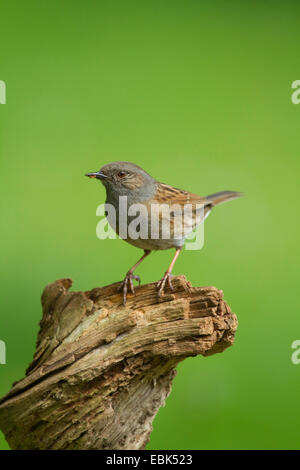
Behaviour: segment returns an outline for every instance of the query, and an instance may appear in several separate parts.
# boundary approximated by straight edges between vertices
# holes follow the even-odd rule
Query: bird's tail
[[[215,206],[240,197],[244,194],[240,192],[228,191],[223,191],[217,193],[206,196],[206,199],[209,204],[210,205]]]

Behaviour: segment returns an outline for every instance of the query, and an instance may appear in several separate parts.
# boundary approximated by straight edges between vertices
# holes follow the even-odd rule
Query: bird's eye
[[[125,177],[126,176],[126,172],[125,171],[122,171],[118,172],[118,177],[121,178]]]

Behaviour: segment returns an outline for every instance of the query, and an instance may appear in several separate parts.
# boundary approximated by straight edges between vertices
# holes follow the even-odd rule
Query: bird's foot
[[[141,281],[140,277],[137,275],[132,274],[134,273],[128,272],[124,280],[119,287],[118,290],[123,292],[123,303],[124,307],[126,305],[126,301],[128,289],[133,295],[135,292],[135,290],[133,284],[133,279],[138,281],[138,282],[140,286]]]
[[[169,288],[173,291],[174,289],[172,284],[171,279],[173,276],[171,273],[167,272],[166,272],[164,276],[157,284],[158,293],[158,297],[162,297],[163,295],[166,284],[167,283]]]

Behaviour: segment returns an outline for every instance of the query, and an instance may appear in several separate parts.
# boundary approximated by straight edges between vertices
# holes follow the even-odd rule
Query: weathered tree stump
[[[237,323],[236,317],[223,299],[223,292],[213,287],[192,287],[183,275],[173,279],[174,291],[158,301],[155,284],[144,285],[136,289],[136,295],[129,295],[126,307],[122,306],[122,300],[115,284],[85,292],[69,292],[72,280],[62,279],[46,286],[42,295],[43,315],[40,325],[35,356],[27,370],[26,377],[15,384],[7,395],[0,400],[0,427],[12,449],[144,449],[150,437],[153,419],[171,391],[171,384],[176,372],[176,365],[186,357],[200,354],[206,356],[221,352],[233,344]]]

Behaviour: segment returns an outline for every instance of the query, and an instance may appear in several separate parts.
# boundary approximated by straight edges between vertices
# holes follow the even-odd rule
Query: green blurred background
[[[299,2],[259,1],[103,1],[5,2],[1,3],[0,56],[0,78],[7,84],[7,105],[0,105],[1,263],[1,319],[0,338],[7,344],[7,365],[0,365],[1,396],[9,390],[13,381],[21,378],[32,357],[41,314],[40,294],[46,284],[62,277],[73,277],[75,290],[86,290],[120,280],[141,252],[120,240],[99,241],[95,234],[97,205],[104,201],[105,193],[101,184],[84,177],[85,173],[113,160],[126,160],[139,164],[159,180],[203,195],[227,189],[244,191],[247,196],[215,210],[205,224],[205,247],[200,251],[184,251],[175,267],[174,273],[185,273],[193,285],[217,285],[240,320],[235,345],[224,353],[207,358],[191,358],[180,364],[170,397],[156,418],[148,449],[275,449],[300,448],[299,407],[300,367],[291,363],[292,342],[300,337],[300,324],[297,300],[299,287],[298,266],[299,139],[300,107],[291,103],[291,83],[300,78],[299,53]],[[153,254],[138,271],[144,283],[160,279],[173,254],[172,250]],[[9,448],[2,435],[0,449]]]

